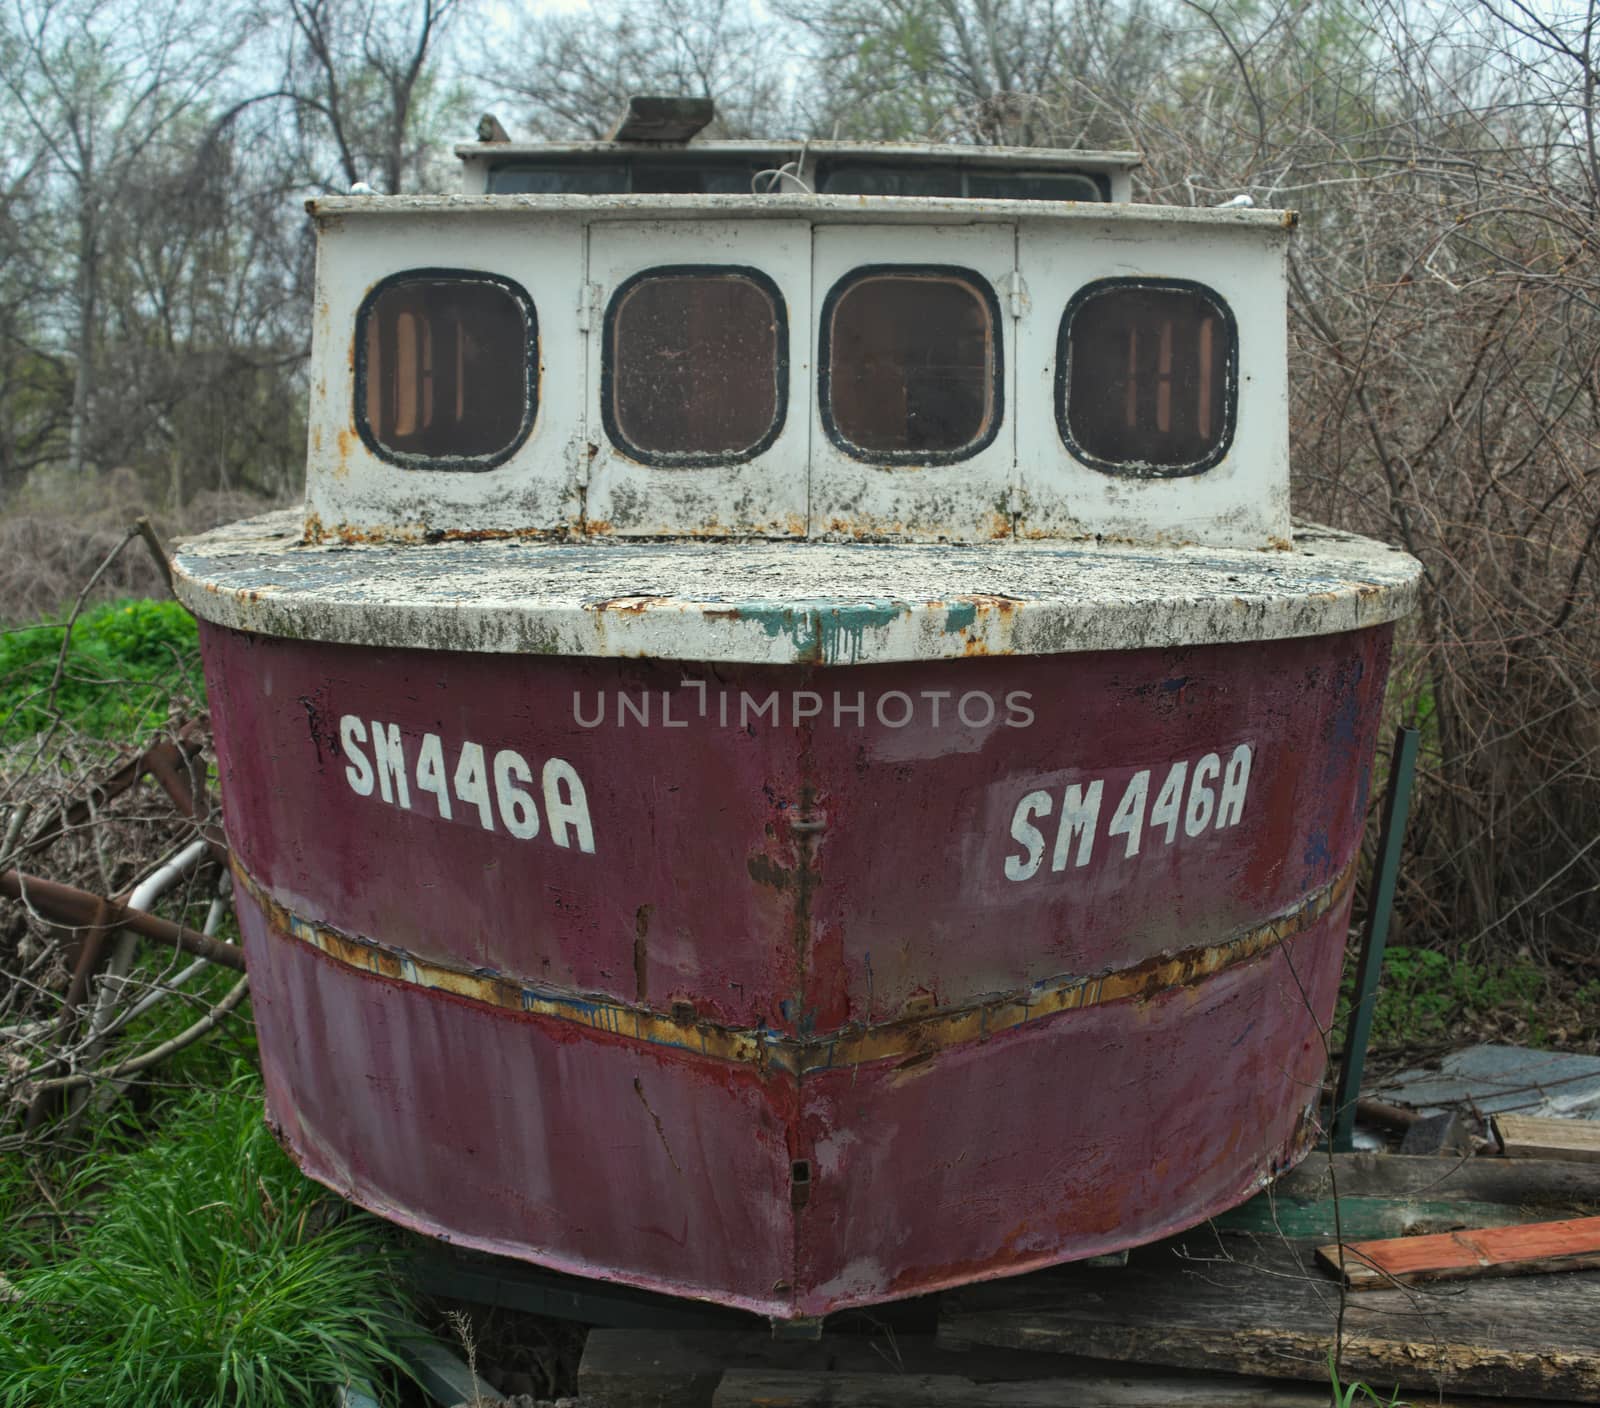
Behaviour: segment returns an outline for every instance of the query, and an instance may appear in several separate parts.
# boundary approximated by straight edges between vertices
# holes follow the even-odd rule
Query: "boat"
[[[707,141],[692,135],[693,104],[639,99],[609,142],[464,145],[458,196],[330,196],[308,204],[318,241],[305,506],[226,526],[180,546],[176,590],[198,617],[270,1121],[303,1171],[367,1210],[428,1235],[539,1266],[796,1321],[1133,1247],[1195,1224],[1254,1195],[1313,1146],[1394,628],[1416,599],[1419,565],[1399,550],[1290,518],[1286,262],[1292,212],[1133,203],[1134,154],[931,145]]]

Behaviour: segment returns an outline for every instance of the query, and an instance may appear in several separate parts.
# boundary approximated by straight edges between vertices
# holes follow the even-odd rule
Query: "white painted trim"
[[[305,546],[296,513],[281,512],[216,530],[179,546],[174,563],[178,596],[197,616],[224,626],[276,636],[394,648],[782,664],[839,665],[1248,642],[1334,633],[1387,623],[1412,609],[1422,569],[1414,558],[1370,540],[1307,525],[1296,532],[1293,549],[1153,548],[1086,542],[1017,542],[976,547],[755,542],[598,544],[509,539],[405,545]]]

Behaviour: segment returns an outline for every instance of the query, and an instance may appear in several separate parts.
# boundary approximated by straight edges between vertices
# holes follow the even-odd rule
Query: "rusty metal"
[[[82,972],[84,987],[95,961],[89,951],[92,945],[97,951],[111,931],[124,928],[150,941],[163,944],[239,972],[245,972],[245,958],[240,949],[182,925],[74,887],[11,870],[0,872],[0,895],[23,902],[51,923],[88,930],[90,936],[74,975],[75,987]],[[80,1002],[84,993],[80,986],[76,997]]]
[[[125,762],[100,781],[91,784],[86,795],[55,813],[19,848],[14,859],[18,860],[41,853],[70,831],[86,824],[112,799],[132,789],[147,775],[154,775],[184,815],[203,821],[204,817],[197,814],[195,777],[203,777],[203,771],[197,774],[192,765],[209,744],[208,720],[202,716],[182,722],[169,739],[164,739]],[[226,861],[225,849],[212,852],[219,861]],[[210,815],[209,802],[205,803],[205,817]],[[187,776],[189,783],[179,781]]]
[[[762,1027],[741,1029],[699,1017],[691,1004],[666,1012],[608,998],[604,993],[578,994],[545,988],[532,978],[470,970],[454,964],[429,961],[395,946],[344,932],[287,910],[236,860],[233,865],[234,882],[259,906],[275,933],[296,938],[334,961],[361,972],[501,1010],[568,1021],[651,1045],[679,1048],[710,1059],[746,1064],[794,1075],[878,1061],[917,1060],[1065,1012],[1132,999],[1149,1000],[1170,989],[1194,985],[1234,965],[1254,959],[1307,931],[1348,899],[1355,862],[1279,916],[1240,931],[1221,942],[1154,957],[1132,967],[1095,976],[1056,979],[970,1005],[873,1024],[853,1023],[835,1032],[797,1036]],[[635,971],[642,997],[649,962],[641,933],[635,952]],[[821,828],[796,821],[791,828],[800,833]]]
[[[95,900],[89,923],[81,928],[82,936],[65,996],[48,1044],[51,1049],[60,1050],[81,1018],[81,1008],[94,972],[98,969],[111,934],[108,924],[109,904],[98,897],[90,897]],[[55,1089],[40,1089],[30,1100],[25,1119],[24,1130],[30,1134],[60,1109],[64,1093]],[[39,1074],[44,1074],[61,1064],[60,1057],[48,1059],[39,1068]],[[16,875],[15,870],[0,874],[1,887],[7,875]]]
[[[1332,1015],[1389,636],[1386,628],[1275,642],[1038,657],[976,656],[884,666],[692,666],[674,662],[390,650],[277,639],[203,626],[237,886],[272,1114],[304,1169],[396,1221],[469,1245],[565,1269],[793,1318],[1098,1253],[1157,1237],[1241,1200],[1310,1147],[1323,1058],[1317,1027]],[[1235,826],[1161,840],[1131,859],[1102,832],[1089,865],[1014,883],[1002,873],[1015,799],[1072,759],[1120,793],[1132,769],[1248,737],[1256,750],[1249,803]],[[570,761],[587,787],[595,852],[485,829],[474,806],[445,819],[415,781],[421,740],[448,737],[447,773],[464,739]],[[853,691],[1029,693],[1037,716],[1027,728],[889,728],[867,710],[862,727],[719,722],[718,695]],[[352,791],[340,720],[397,720],[413,785],[408,807]],[[705,710],[677,706],[667,730],[576,723],[598,692],[659,700],[703,683]],[[656,609],[641,598],[608,594],[614,621]]]

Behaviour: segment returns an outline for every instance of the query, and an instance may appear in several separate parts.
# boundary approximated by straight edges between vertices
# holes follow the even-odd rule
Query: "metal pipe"
[[[107,1026],[103,1035],[109,1037],[136,1020],[174,992],[179,991],[208,966],[208,959],[198,958],[178,973],[142,998]],[[201,932],[208,937],[214,936],[226,907],[223,894],[213,898]],[[224,873],[224,883],[229,877]]]
[[[1391,917],[1421,731],[1402,726],[1396,734],[1365,933],[1359,962],[1357,996],[1350,1013],[1333,1105],[1331,1148],[1337,1153],[1353,1150],[1356,1110]]]
[[[239,972],[245,971],[244,953],[237,947],[217,940],[182,925],[66,885],[10,870],[0,873],[0,894],[25,901],[51,922],[66,927],[126,927],[148,940],[162,943]]]
[[[103,974],[90,1022],[89,1042],[86,1055],[92,1056],[110,1022],[113,1008],[133,962],[137,945],[137,934],[129,932],[119,934],[110,959]],[[205,840],[196,840],[151,872],[132,889],[127,902],[131,909],[145,910],[171,889],[208,852]]]

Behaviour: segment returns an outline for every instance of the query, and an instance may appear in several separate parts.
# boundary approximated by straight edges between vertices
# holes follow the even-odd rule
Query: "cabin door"
[[[579,316],[587,335],[588,384],[586,474],[579,528],[625,536],[690,534],[801,537],[806,531],[811,369],[811,230],[808,223],[762,220],[713,225],[681,220],[591,226],[587,286]]]
[[[813,351],[817,373],[812,408],[811,533],[972,541],[1009,536],[1016,462],[1013,314],[1018,303],[1015,228],[1004,226],[918,228],[920,248],[938,247],[938,262],[907,259],[905,233],[895,227],[827,225],[816,229],[811,274],[819,307]]]

